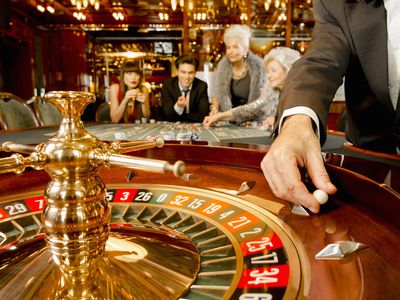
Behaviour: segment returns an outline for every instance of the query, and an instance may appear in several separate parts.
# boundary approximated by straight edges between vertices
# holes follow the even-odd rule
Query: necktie
[[[183,91],[182,89],[183,95],[185,98],[186,98],[190,90],[191,89],[184,89]],[[184,112],[187,113],[189,113],[189,99],[187,99],[187,104]]]

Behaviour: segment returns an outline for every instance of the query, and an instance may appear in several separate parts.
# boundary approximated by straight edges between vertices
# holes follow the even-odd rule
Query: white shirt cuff
[[[182,115],[184,111],[184,108],[180,108],[176,103],[174,106],[174,109],[178,115]]]
[[[279,121],[278,132],[279,134],[284,118],[286,117],[297,114],[301,114],[309,116],[313,121],[315,125],[316,131],[315,129],[315,134],[316,134],[319,140],[320,140],[319,120],[317,115],[313,110],[308,107],[304,106],[297,106],[299,107],[295,107],[288,109],[284,111],[282,116]]]

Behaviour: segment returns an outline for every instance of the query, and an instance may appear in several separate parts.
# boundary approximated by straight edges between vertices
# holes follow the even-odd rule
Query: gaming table
[[[338,191],[316,216],[309,212],[298,214],[293,209],[293,205],[274,196],[259,167],[260,162],[268,149],[268,145],[250,145],[187,140],[167,142],[162,148],[146,149],[126,154],[133,157],[172,161],[183,160],[186,164],[186,176],[178,177],[119,167],[101,167],[99,174],[107,188],[106,198],[111,208],[110,219],[111,229],[105,252],[112,266],[119,266],[122,261],[130,267],[111,279],[101,278],[99,284],[105,288],[112,283],[128,299],[133,295],[139,299],[347,299],[394,299],[400,297],[400,261],[397,256],[400,245],[400,194],[399,181],[400,167],[396,161],[380,162],[328,152],[324,153],[326,167]],[[24,289],[13,289],[17,284],[22,285],[32,294],[42,287],[35,282],[35,265],[27,262],[28,258],[49,261],[46,270],[49,282],[59,279],[57,269],[45,244],[41,216],[47,201],[43,193],[50,178],[45,171],[26,170],[22,175],[0,174],[0,286],[0,298],[12,295],[16,300],[30,297]],[[109,124],[88,126],[88,131],[104,140],[114,140],[116,132],[125,134],[127,140],[162,134],[161,129],[132,131],[133,127]],[[31,131],[21,131],[22,136],[28,135],[30,145],[54,135],[54,128],[41,128]],[[13,137],[22,138],[15,132],[1,132],[0,137],[2,142]],[[137,282],[137,287],[125,284],[133,277]],[[125,240],[122,246],[113,241],[122,236]]]

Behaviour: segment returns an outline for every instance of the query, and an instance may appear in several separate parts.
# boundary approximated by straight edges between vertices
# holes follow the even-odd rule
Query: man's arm
[[[171,121],[173,122],[178,120],[179,116],[176,112],[174,108],[177,98],[176,100],[171,89],[172,83],[171,81],[167,81],[163,84],[162,91],[162,98],[161,98],[163,110],[164,112],[164,116],[167,121]]]
[[[314,4],[314,11],[317,21],[313,34],[313,40],[307,53],[298,61],[294,65],[288,75],[282,93],[278,113],[279,118],[282,122],[281,130],[261,163],[261,167],[268,182],[274,194],[283,199],[303,205],[316,214],[319,210],[319,205],[317,201],[307,189],[302,181],[301,170],[306,169],[315,187],[324,191],[328,194],[336,193],[336,188],[331,182],[324,166],[321,153],[320,142],[315,133],[312,119],[304,114],[287,115],[281,120],[285,111],[294,110],[299,107],[307,107],[316,113],[320,127],[321,143],[326,140],[326,121],[330,104],[338,87],[342,82],[350,57],[350,47],[345,35],[336,18],[325,6],[324,0],[316,0]],[[343,18],[346,16],[343,8]],[[335,14],[340,15],[339,9]]]
[[[308,107],[315,112],[319,120],[320,134],[321,144],[326,140],[327,120],[330,104],[338,88],[343,82],[343,77],[349,64],[351,52],[349,43],[343,30],[340,24],[346,16],[343,6],[332,13],[329,9],[325,8],[327,2],[331,7],[340,5],[333,4],[326,0],[314,0],[314,13],[316,20],[316,24],[313,33],[311,45],[303,57],[294,64],[287,77],[281,96],[278,112],[278,121],[283,115],[285,110],[300,106]]]
[[[208,97],[207,89],[208,89],[207,83],[203,82],[204,81],[199,81],[198,92],[197,90],[195,102],[198,104],[195,108],[194,106],[194,111],[190,110],[189,114],[187,114],[186,119],[191,121],[194,122],[203,122],[204,118],[209,114],[210,110],[210,105]]]
[[[328,194],[332,194],[336,192],[336,188],[331,182],[325,169],[321,153],[319,141],[314,132],[312,121],[307,115],[294,115],[287,117],[282,127],[281,132],[274,141],[261,163],[261,167],[270,186],[275,195],[290,202],[301,204],[315,213],[319,213],[319,205],[317,201],[307,189],[302,180],[301,168],[307,170],[310,177],[316,188],[324,191]]]

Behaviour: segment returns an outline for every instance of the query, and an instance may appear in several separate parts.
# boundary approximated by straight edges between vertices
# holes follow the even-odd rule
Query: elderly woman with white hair
[[[215,78],[212,100],[212,109],[211,114],[221,111],[226,111],[238,106],[255,101],[260,97],[261,89],[265,81],[265,74],[263,66],[262,59],[249,50],[251,33],[249,27],[245,25],[232,25],[224,31],[224,41],[226,48],[226,55],[222,58],[218,64],[214,78]]]
[[[251,120],[263,121],[268,128],[272,128],[279,101],[279,95],[285,81],[288,72],[295,61],[300,58],[300,54],[298,51],[284,47],[278,47],[272,49],[264,58],[264,67],[265,67],[268,79],[263,88],[260,96],[257,100],[247,104],[236,107],[230,110],[205,117],[203,122],[206,126],[210,126],[220,120],[241,122]]]

